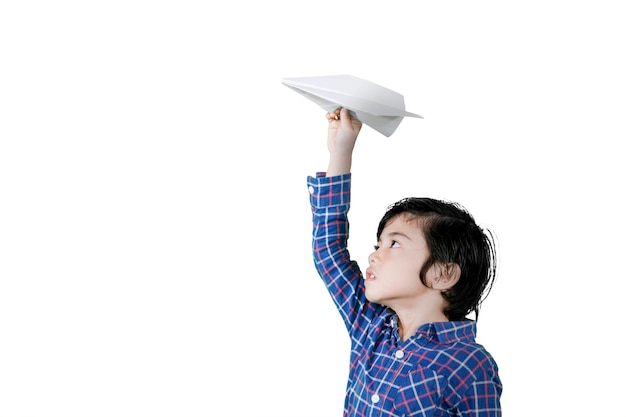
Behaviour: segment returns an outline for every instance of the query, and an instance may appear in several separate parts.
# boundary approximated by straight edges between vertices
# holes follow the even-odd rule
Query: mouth
[[[365,282],[377,280],[375,275],[369,267],[366,271],[364,278]]]

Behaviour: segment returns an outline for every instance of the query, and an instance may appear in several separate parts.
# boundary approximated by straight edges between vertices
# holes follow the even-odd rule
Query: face
[[[366,271],[365,278],[366,295],[369,300],[396,309],[402,307],[409,307],[417,303],[422,295],[431,290],[422,283],[419,276],[420,270],[430,254],[418,221],[406,214],[400,214],[389,221],[382,232],[375,251],[369,257],[369,266]]]

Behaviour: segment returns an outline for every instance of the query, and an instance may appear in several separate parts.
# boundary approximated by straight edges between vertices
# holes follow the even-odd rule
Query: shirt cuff
[[[342,205],[347,205],[350,203],[351,173],[344,174],[336,176],[327,177],[324,172],[318,172],[315,177],[309,176],[307,179],[308,188],[310,196],[310,202],[313,207],[330,207]]]

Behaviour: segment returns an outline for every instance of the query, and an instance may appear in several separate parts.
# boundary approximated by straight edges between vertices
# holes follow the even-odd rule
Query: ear
[[[438,263],[432,266],[435,273],[432,280],[432,288],[438,290],[443,291],[448,290],[456,284],[460,278],[461,274],[461,270],[459,265],[455,263]]]

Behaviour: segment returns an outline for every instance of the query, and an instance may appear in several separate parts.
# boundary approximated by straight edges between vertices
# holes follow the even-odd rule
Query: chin
[[[375,303],[382,304],[381,301],[380,297],[376,297],[375,295],[371,294],[366,291],[366,299],[370,302]]]

